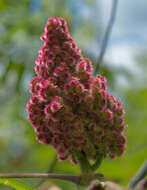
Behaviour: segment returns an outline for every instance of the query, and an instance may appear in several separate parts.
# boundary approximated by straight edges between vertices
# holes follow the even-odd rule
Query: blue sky
[[[113,40],[118,39],[120,39],[122,42],[122,38],[126,40],[129,43],[143,44],[147,43],[147,34],[146,36],[147,28],[147,1],[145,0],[119,0],[117,15],[112,37],[113,37]],[[102,13],[103,17],[102,18],[104,23],[106,24],[110,13],[111,5],[112,0],[104,0],[102,1],[98,0],[99,3],[100,1]]]
[[[147,1],[145,0],[119,0],[117,15],[115,23],[109,44],[108,51],[107,49],[106,59],[111,59],[114,64],[121,64],[129,68],[129,69],[134,71],[135,67],[135,62],[134,55],[143,49],[146,49],[147,45]],[[97,4],[98,2],[101,6],[102,22],[106,27],[110,14],[111,7],[112,3],[112,0],[97,0]]]

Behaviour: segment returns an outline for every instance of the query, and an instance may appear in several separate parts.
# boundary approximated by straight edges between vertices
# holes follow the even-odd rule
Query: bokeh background
[[[46,172],[52,163],[55,157],[55,151],[50,147],[38,143],[35,139],[35,134],[31,125],[27,119],[26,105],[30,97],[29,90],[29,83],[32,77],[35,76],[34,69],[34,62],[41,44],[40,36],[48,17],[53,16],[57,16],[64,17],[68,23],[71,35],[82,50],[84,55],[92,60],[94,66],[97,62],[103,37],[109,20],[112,4],[112,0],[17,0],[0,0],[0,173],[15,172]],[[147,0],[119,0],[115,22],[103,63],[100,68],[100,73],[107,77],[109,92],[114,95],[123,102],[123,106],[126,112],[125,118],[127,127],[125,132],[128,140],[127,149],[125,155],[121,158],[112,160],[108,159],[105,160],[99,170],[109,179],[117,182],[122,185],[126,185],[147,157],[147,34]],[[79,168],[68,162],[59,162],[58,160],[51,171],[58,173],[75,174],[79,174]],[[70,183],[54,180],[63,190],[75,190],[76,186]],[[38,179],[26,179],[22,181],[35,187],[41,181]],[[10,189],[1,185],[0,189]]]

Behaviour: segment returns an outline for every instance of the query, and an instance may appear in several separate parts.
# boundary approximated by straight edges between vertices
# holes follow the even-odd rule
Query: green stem
[[[101,154],[99,154],[97,155],[95,165],[94,163],[91,167],[91,164],[89,162],[85,153],[81,151],[82,152],[77,152],[79,151],[75,152],[74,153],[74,154],[79,164],[81,175],[80,175],[81,177],[79,185],[84,186],[90,185],[88,184],[95,179],[96,179],[99,178],[97,179],[104,177],[98,174],[95,174],[94,172],[100,165],[102,161],[103,157]]]
[[[102,154],[97,153],[96,161],[95,162],[91,167],[93,171],[97,170],[101,164],[103,160],[103,158],[104,158]]]
[[[75,155],[78,161],[82,175],[84,173],[93,173],[91,166],[86,156],[83,152],[75,152]]]

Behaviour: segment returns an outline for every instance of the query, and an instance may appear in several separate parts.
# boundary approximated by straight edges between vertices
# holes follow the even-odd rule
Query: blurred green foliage
[[[14,188],[16,190],[34,190],[34,188],[32,188],[32,187],[17,181],[13,179],[0,179],[0,183],[5,184],[3,185],[8,186]]]
[[[35,74],[33,70],[34,60],[41,45],[40,36],[43,30],[44,25],[48,17],[53,16],[60,16],[65,18],[69,25],[70,31],[76,42],[83,51],[84,55],[92,59],[94,65],[96,62],[96,56],[93,52],[92,44],[100,45],[99,42],[102,32],[102,26],[90,17],[78,17],[76,13],[82,11],[84,4],[89,7],[91,13],[95,8],[96,0],[83,0],[80,8],[76,7],[74,1],[60,0],[44,0],[40,1],[18,0],[1,0],[0,3],[0,172],[46,172],[54,157],[55,153],[53,148],[40,144],[35,139],[35,134],[31,125],[27,120],[26,105],[30,97],[29,90],[29,83],[31,79]],[[115,66],[111,63],[103,64],[101,68],[101,74],[107,77],[109,89],[109,91],[121,100],[126,111],[126,122],[127,126],[126,133],[128,144],[126,153],[122,158],[113,160],[106,159],[103,163],[99,171],[103,173],[107,178],[126,185],[130,179],[136,172],[140,166],[147,157],[147,140],[146,142],[147,134],[147,100],[146,102],[147,92],[146,83],[144,82],[146,74],[145,71],[147,58],[144,54],[136,58],[136,62],[141,62],[140,71],[137,77],[125,68],[119,65]],[[68,162],[60,162],[58,161],[54,169],[55,173],[78,174],[80,169]],[[52,180],[65,190],[68,189],[75,190],[76,186],[70,183],[64,182],[57,180]],[[40,179],[24,179],[23,182],[31,184],[35,187],[39,183]],[[126,85],[122,85],[120,78],[124,80]],[[99,16],[99,9],[96,14]]]

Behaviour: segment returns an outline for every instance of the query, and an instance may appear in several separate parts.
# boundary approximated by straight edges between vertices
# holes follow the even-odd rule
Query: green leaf
[[[17,190],[35,190],[35,189],[27,185],[12,179],[2,178],[4,179],[0,179],[0,183],[7,186],[11,187]]]

